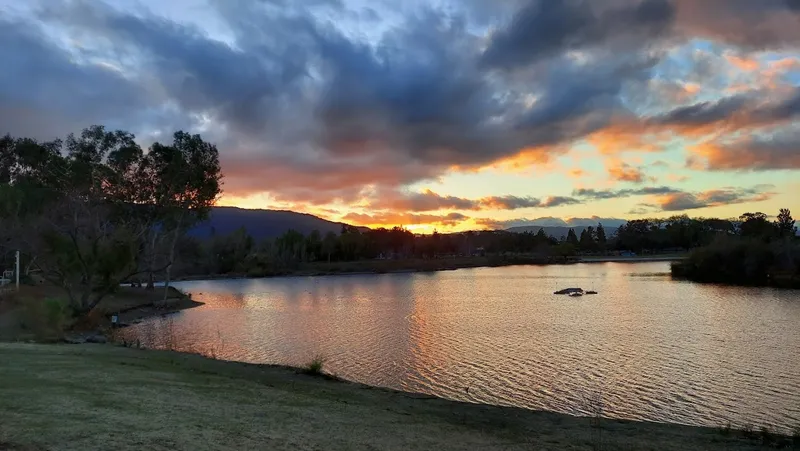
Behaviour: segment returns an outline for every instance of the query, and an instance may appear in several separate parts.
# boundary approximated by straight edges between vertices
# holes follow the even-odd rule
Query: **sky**
[[[586,225],[623,219],[676,216],[735,217],[750,210],[776,215],[780,207],[800,210],[800,0],[188,0],[0,0],[0,133],[54,140],[94,124],[133,132],[143,146],[170,139],[176,129],[200,134],[218,146],[225,180],[220,205],[296,210],[364,226],[404,226],[420,233],[529,225]]]

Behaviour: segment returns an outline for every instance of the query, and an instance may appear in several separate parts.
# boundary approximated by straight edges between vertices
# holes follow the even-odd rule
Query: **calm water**
[[[436,273],[190,282],[178,284],[206,305],[165,319],[155,319],[126,330],[127,336],[140,338],[146,346],[170,346],[238,361],[302,365],[318,355],[326,356],[325,370],[354,381],[475,402],[518,406],[587,415],[602,404],[604,416],[705,425],[748,424],[790,428],[800,425],[800,292],[701,285],[670,280],[668,263],[649,263],[467,269]],[[574,286],[598,290],[600,295],[575,298],[552,295],[554,290]]]

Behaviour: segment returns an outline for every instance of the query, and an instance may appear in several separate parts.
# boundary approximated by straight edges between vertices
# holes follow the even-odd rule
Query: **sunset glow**
[[[759,2],[715,0],[502,1],[365,2],[360,0],[293,2],[199,0],[33,1],[0,0],[0,41],[0,55],[7,63],[0,87],[0,132],[51,139],[96,123],[131,130],[145,146],[178,128],[198,133],[219,146],[225,183],[220,205],[293,210],[362,226],[404,226],[417,233],[506,227],[570,218],[633,218],[676,215],[732,217],[749,210],[774,214],[782,207],[800,210],[800,19],[792,1],[770,0]],[[541,23],[567,24],[556,30]],[[43,67],[51,77],[35,76]]]

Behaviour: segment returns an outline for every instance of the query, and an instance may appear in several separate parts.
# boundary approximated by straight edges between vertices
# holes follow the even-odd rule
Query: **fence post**
[[[16,285],[16,290],[19,291],[20,283],[20,252],[18,249],[16,252],[16,267],[15,271]]]

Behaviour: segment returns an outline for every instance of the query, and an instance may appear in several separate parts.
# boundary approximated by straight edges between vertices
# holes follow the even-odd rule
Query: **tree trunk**
[[[176,249],[178,239],[180,235],[181,224],[182,222],[182,215],[176,226],[175,231],[170,249],[169,260],[166,268],[165,275],[164,295],[163,300],[166,302],[169,293],[171,274],[171,270],[174,260],[175,249]]]
[[[157,232],[152,232],[152,237],[150,250],[149,261],[148,282],[146,288],[147,291],[155,291],[154,280],[154,276],[153,267],[155,263],[155,244],[157,236]]]

